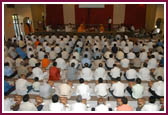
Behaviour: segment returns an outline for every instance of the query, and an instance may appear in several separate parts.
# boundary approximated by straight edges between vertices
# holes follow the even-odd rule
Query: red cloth
[[[51,67],[49,71],[49,80],[55,81],[60,80],[60,70],[59,69],[55,67]]]

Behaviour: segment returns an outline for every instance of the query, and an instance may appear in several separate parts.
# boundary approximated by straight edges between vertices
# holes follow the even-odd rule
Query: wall
[[[26,17],[30,17],[29,18],[32,22],[32,28],[34,32],[34,23],[32,18],[31,5],[27,4],[16,4],[15,7],[15,13],[19,15],[20,17],[19,21],[20,19],[20,23],[24,21],[22,20]]]
[[[159,5],[151,4],[152,5],[147,5],[146,14],[146,25],[145,26],[148,31],[150,31],[154,29],[156,24],[156,20],[159,18],[165,19],[164,18],[164,6],[163,5]],[[161,24],[161,29],[164,34],[164,20]]]
[[[123,4],[114,4],[113,7],[114,5],[113,19],[113,24],[120,24],[124,23],[125,13],[125,6],[127,5]]]
[[[161,28],[160,26],[162,33],[163,31],[162,36],[164,34],[164,5],[157,5],[156,14],[155,21],[155,25],[158,18],[161,18],[163,21],[161,23]]]
[[[15,34],[14,27],[13,23],[12,16],[15,12],[16,11],[12,8],[7,8],[6,4],[4,7],[4,34],[6,39],[13,37]]]
[[[51,24],[54,26],[57,24],[66,24],[70,23],[75,24],[87,23],[92,24],[107,24],[107,17],[110,16],[112,17],[113,21],[112,23],[115,24],[126,23],[127,25],[134,24],[136,28],[141,27],[146,27],[147,30],[150,31],[154,28],[157,18],[163,18],[164,16],[164,7],[161,5],[150,4],[143,6],[145,5],[137,5],[131,4],[122,5],[124,4],[105,5],[105,8],[90,8],[92,9],[84,8],[78,8],[78,5],[31,5],[27,4],[27,5],[22,4],[19,4],[15,5],[15,8],[7,8],[5,4],[4,11],[5,11],[4,16],[4,24],[5,28],[4,29],[5,33],[5,37],[8,38],[13,37],[14,33],[15,35],[12,19],[12,15],[17,13],[20,17],[20,22],[22,22],[24,17],[28,17],[32,20],[33,24],[33,28],[38,28],[37,23],[39,19],[40,21],[42,17],[42,13],[43,11],[46,19],[46,24]],[[164,21],[161,25],[161,29],[163,32],[164,28]]]
[[[52,25],[52,28],[56,28],[57,24],[64,24],[63,9],[63,5],[61,4],[47,4],[46,7],[46,25]]]
[[[45,15],[45,9],[44,11],[45,7],[46,6],[39,4],[32,4],[31,7],[32,17],[35,31],[36,29],[40,29],[39,28],[38,22],[41,21],[42,23],[42,14]]]
[[[75,18],[76,24],[82,24],[80,23],[91,24],[107,24],[108,20],[108,18],[110,15],[113,20],[113,5],[105,5],[105,8],[79,8],[79,6],[77,5],[75,5]]]
[[[146,5],[142,4],[126,4],[125,15],[125,23],[123,23],[127,26],[130,26],[132,23],[135,27],[136,28],[145,28],[145,24],[146,12]]]
[[[154,27],[155,25],[155,21],[156,13],[157,5],[153,4],[149,4],[151,5],[147,5],[146,10],[146,16],[145,23],[146,21],[145,26],[146,27],[147,31],[151,31]]]
[[[22,4],[15,4],[15,8],[7,8],[6,4],[4,7],[4,24],[5,28],[4,26],[5,36],[6,38],[10,38],[14,36],[15,34],[13,22],[12,17],[13,14],[18,14],[19,18],[19,23],[23,23],[23,19],[26,17],[27,17],[31,18],[29,19],[32,20],[32,28],[34,31],[34,27],[32,18],[31,5],[27,4],[26,5]],[[22,27],[23,31],[24,31],[24,30]]]
[[[75,24],[75,5],[71,4],[73,5],[69,4],[64,4],[63,7],[64,20],[64,24],[69,24],[67,23]]]

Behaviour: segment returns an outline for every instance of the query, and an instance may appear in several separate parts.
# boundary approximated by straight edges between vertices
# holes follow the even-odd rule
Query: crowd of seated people
[[[33,34],[18,38],[16,37],[10,38],[5,42],[4,51],[4,93],[5,97],[4,100],[5,111],[53,111],[57,112],[62,111],[164,111],[164,94],[165,96],[164,87],[164,39],[140,39],[136,38],[132,39],[127,36],[117,35],[113,38],[110,39],[105,36],[81,36],[73,35],[75,36],[65,35],[67,36],[59,35],[40,35],[38,36]],[[88,103],[93,97],[97,99],[97,105],[92,106]],[[133,107],[129,102],[130,98],[131,99],[138,103]],[[70,101],[75,95],[75,102],[71,103]],[[114,108],[112,105],[117,102]],[[11,99],[10,95],[15,95]],[[145,81],[147,85],[143,85]],[[48,102],[45,100],[51,100]]]

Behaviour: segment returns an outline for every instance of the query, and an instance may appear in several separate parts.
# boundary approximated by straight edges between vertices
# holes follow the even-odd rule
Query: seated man
[[[73,86],[72,82],[68,81],[67,83],[61,83],[59,86],[59,96],[62,97],[67,97],[69,100],[73,92],[72,86]]]
[[[4,95],[7,96],[8,95],[15,90],[15,86],[11,85],[5,80],[4,81]]]
[[[125,87],[124,83],[120,82],[120,79],[112,81],[112,85],[110,89],[109,88],[109,92],[116,98],[119,98],[124,97],[125,93]]]
[[[112,53],[115,54],[118,52],[118,48],[116,44],[114,44],[114,46],[112,48]]]
[[[123,98],[118,98],[117,101],[117,107],[114,109],[117,111],[133,111],[133,108],[129,105],[128,104],[128,99],[125,97],[121,97]]]
[[[12,105],[11,109],[14,111],[19,111],[20,105],[22,101],[22,96],[18,95],[15,95],[14,100],[15,104],[13,105]]]
[[[43,101],[43,98],[39,96],[36,96],[35,99],[36,105],[35,105],[38,111],[48,111],[48,110],[47,103],[46,105]]]
[[[70,65],[73,63],[76,65],[74,66],[77,70],[79,66],[79,63],[75,56],[74,55],[70,61]]]
[[[147,63],[144,63],[142,68],[140,69],[139,70],[139,77],[142,79],[140,80],[149,81],[151,80],[150,70],[147,68]]]
[[[121,67],[124,68],[128,68],[130,63],[130,60],[127,59],[127,55],[125,55],[125,58],[120,61]]]
[[[164,95],[164,82],[162,81],[162,77],[160,76],[159,75],[158,79],[159,80],[154,83],[150,84],[149,85],[150,89],[149,87],[149,91],[155,98],[159,99],[163,97]]]
[[[108,50],[107,50],[104,55],[105,56],[103,56],[106,61],[110,56],[111,53],[112,55],[112,52]]]
[[[103,83],[103,79],[101,78],[98,79],[98,84],[96,85],[94,90],[96,94],[97,98],[98,97],[106,98],[108,95],[108,91],[109,87],[107,83]]]
[[[22,62],[21,62],[19,67],[17,67],[18,76],[21,76],[23,74],[27,76],[25,77],[29,77],[29,76],[31,73],[28,69],[26,65],[26,63]],[[30,66],[30,68],[31,68],[31,67]]]
[[[145,99],[144,98],[140,98],[137,100],[138,108],[137,106],[136,111],[141,111],[141,110],[145,104]]]
[[[76,95],[81,95],[82,97],[82,99],[90,100],[91,98],[91,94],[90,96],[91,90],[87,82],[85,82],[83,78],[80,78],[79,81],[80,85],[77,86],[76,91]]]
[[[58,58],[54,61],[57,63],[57,67],[61,69],[61,70],[65,70],[67,67],[66,61],[62,58]]]
[[[84,66],[87,62],[89,68],[91,68],[92,64],[91,65],[91,60],[89,59],[87,54],[85,54],[83,59],[81,61],[82,67],[86,67]]]
[[[84,67],[80,73],[80,78],[82,78],[87,81],[89,81],[93,80],[93,73],[91,69],[89,68],[87,62],[85,65],[85,69]]]
[[[107,75],[105,69],[104,70],[103,65],[104,64],[100,63],[98,69],[97,67],[94,73],[95,80],[99,80],[97,79],[102,78],[103,80],[107,80]]]
[[[138,76],[138,75],[135,69],[129,69],[129,71],[128,69],[124,75],[125,79],[129,81],[135,81],[135,80]]]
[[[133,59],[132,63],[134,68],[139,69],[141,66],[141,61],[139,57],[139,53],[137,53],[135,58]]]
[[[49,59],[54,61],[56,59],[57,55],[55,51],[54,50],[54,46],[53,48],[52,46],[51,51],[49,54]]]
[[[112,111],[112,108],[109,107],[109,104],[108,106],[103,98],[99,98],[97,102],[97,106],[94,108],[92,108],[92,111]]]
[[[71,111],[86,111],[87,109],[86,105],[83,103],[82,102],[82,96],[80,95],[78,95],[76,99],[76,102],[71,105],[70,108]]]
[[[114,57],[113,59],[113,54],[110,54],[110,55],[105,64],[106,68],[109,70],[111,70],[112,69],[115,62]]]
[[[48,74],[48,73],[44,71],[44,73],[40,67],[40,63],[37,63],[35,69],[34,67],[32,71],[33,75],[33,78],[38,77],[40,79],[38,80],[42,80],[49,75]]]
[[[34,79],[34,83],[32,85],[34,93],[35,92],[39,92],[40,88],[40,83],[38,77],[35,77]]]
[[[35,68],[36,63],[38,63],[37,59],[35,58],[33,54],[30,56],[29,62],[29,66],[33,68],[34,66]]]
[[[18,71],[15,71],[10,67],[8,62],[7,61],[4,65],[4,74],[5,78],[11,78],[15,76],[16,76],[17,72]]]
[[[71,81],[76,79],[77,68],[76,70],[75,65],[75,63],[72,62],[70,66],[68,67],[67,72],[67,79]]]
[[[12,111],[11,106],[12,108],[13,101],[12,103],[12,99],[11,99],[6,96],[4,96],[4,111]]]
[[[69,111],[69,105],[67,101],[68,101],[66,97],[60,97],[60,103],[62,103],[65,107],[65,111]]]
[[[136,79],[136,84],[132,85],[127,87],[127,90],[133,99],[138,99],[143,97],[144,90],[144,86],[141,85],[141,79],[139,78]]]
[[[154,79],[157,80],[158,77],[161,76],[162,76],[163,81],[164,79],[164,68],[162,64],[160,62],[159,67],[156,68],[153,74],[154,75]]]
[[[104,63],[102,57],[100,59],[97,55],[96,60],[94,60],[93,65],[94,68],[98,68],[100,63],[102,63],[104,68],[105,63],[104,65]]]
[[[16,93],[19,95],[25,95],[31,91],[32,90],[32,86],[31,83],[26,80],[26,76],[24,75],[22,75],[20,79],[16,80],[15,85],[16,89]]]
[[[59,102],[59,96],[55,94],[55,95],[52,96],[52,103],[49,104],[49,111],[53,111],[57,112],[61,111],[65,111],[65,108],[63,104]]]
[[[52,85],[54,84],[49,84],[47,81],[43,80],[43,84],[41,85],[40,86],[40,94],[39,92],[40,96],[40,97],[47,98],[45,99],[49,98],[54,91],[52,88]]]
[[[64,60],[68,60],[70,56],[66,49],[64,47],[64,49],[61,54],[61,55]]]
[[[142,111],[159,111],[160,108],[159,107],[156,103],[155,105],[156,99],[154,96],[150,96],[149,99],[149,103],[145,104],[141,110]]]
[[[27,55],[26,54],[21,48],[17,47],[16,49],[16,53],[23,59],[27,58]]]
[[[61,69],[57,68],[57,62],[54,62],[53,65],[53,67],[50,67],[49,72],[49,80],[55,81],[60,80],[61,76],[60,75],[60,70]]]
[[[153,55],[151,55],[149,60],[148,63],[148,68],[151,69],[156,69],[158,65],[158,63],[155,56]]]
[[[121,75],[122,75],[122,73],[119,67],[118,68],[116,64],[114,64],[113,67],[109,73],[108,71],[108,74],[112,81],[113,80],[119,80]]]
[[[46,56],[45,54],[44,59],[42,59],[41,65],[42,63],[42,68],[44,68],[44,69],[48,67],[50,63],[50,59],[49,61],[47,54]]]
[[[100,59],[102,55],[99,49],[97,47],[96,50],[93,54],[93,58],[95,61],[97,57],[97,55]]]
[[[23,103],[20,104],[19,112],[20,111],[37,111],[37,109],[33,103],[29,102],[29,95],[27,94],[23,96]]]
[[[119,61],[123,59],[124,58],[124,54],[121,49],[119,49],[116,54],[116,59]]]

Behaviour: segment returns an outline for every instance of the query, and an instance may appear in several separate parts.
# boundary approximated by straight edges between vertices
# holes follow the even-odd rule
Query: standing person
[[[112,20],[110,16],[108,19],[108,31],[111,31],[111,26]]]

